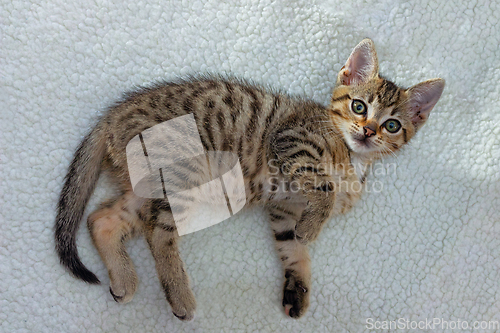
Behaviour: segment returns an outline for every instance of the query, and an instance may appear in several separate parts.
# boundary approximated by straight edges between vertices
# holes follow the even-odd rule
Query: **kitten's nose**
[[[368,125],[363,127],[364,131],[364,133],[365,137],[369,137],[374,135],[375,133],[375,128],[373,128],[373,125]]]

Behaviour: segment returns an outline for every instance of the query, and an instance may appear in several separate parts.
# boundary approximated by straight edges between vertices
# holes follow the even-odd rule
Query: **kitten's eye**
[[[360,115],[364,114],[366,111],[366,107],[364,103],[362,101],[358,100],[353,100],[351,107],[353,112]]]
[[[390,119],[385,122],[384,127],[391,133],[396,133],[401,127],[401,126],[400,122],[396,120]]]

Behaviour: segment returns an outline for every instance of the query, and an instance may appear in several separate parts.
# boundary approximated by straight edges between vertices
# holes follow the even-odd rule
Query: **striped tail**
[[[92,284],[100,284],[99,279],[89,270],[84,265],[80,260],[76,244],[76,234],[84,213],[85,208],[98,180],[101,170],[101,165],[106,149],[106,139],[101,128],[97,125],[84,139],[77,150],[72,161],[65,179],[65,183],[61,192],[58,204],[58,210],[55,227],[55,234],[56,250],[62,265],[68,269],[74,276]]]

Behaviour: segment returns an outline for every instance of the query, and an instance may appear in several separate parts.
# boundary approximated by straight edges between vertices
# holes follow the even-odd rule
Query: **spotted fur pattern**
[[[70,166],[60,198],[56,223],[56,248],[62,263],[77,277],[91,283],[100,282],[81,262],[76,249],[76,231],[86,205],[102,170],[106,170],[121,190],[121,195],[104,204],[88,217],[88,226],[94,243],[110,273],[110,293],[116,301],[125,303],[131,300],[137,287],[137,275],[125,248],[126,241],[136,234],[144,234],[155,259],[158,276],[174,315],[183,321],[193,319],[196,303],[177,247],[178,235],[168,200],[138,198],[132,191],[127,166],[126,145],[134,136],[155,125],[183,115],[193,114],[206,151],[230,151],[238,155],[244,176],[247,204],[263,206],[268,214],[285,277],[283,303],[285,313],[291,317],[301,317],[308,308],[311,282],[310,261],[306,245],[317,238],[325,222],[333,215],[347,212],[360,197],[367,175],[364,170],[376,159],[395,152],[410,140],[427,118],[430,111],[440,97],[445,82],[440,79],[429,80],[405,90],[378,75],[378,62],[372,41],[366,38],[355,48],[339,75],[329,107],[311,101],[268,90],[236,80],[217,77],[200,77],[174,83],[163,83],[131,93],[109,110],[80,145]],[[398,132],[389,132],[388,121],[392,130],[399,124]]]

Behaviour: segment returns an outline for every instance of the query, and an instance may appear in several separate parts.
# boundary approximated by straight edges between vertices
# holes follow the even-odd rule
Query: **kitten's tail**
[[[62,265],[68,269],[74,276],[92,284],[100,284],[99,280],[92,272],[88,270],[80,260],[76,244],[76,233],[84,213],[85,208],[98,180],[101,170],[101,165],[106,149],[106,139],[103,129],[98,125],[86,136],[78,148],[75,154],[65,179],[65,183],[61,192],[58,204],[58,210],[55,227],[55,236],[56,250]]]

